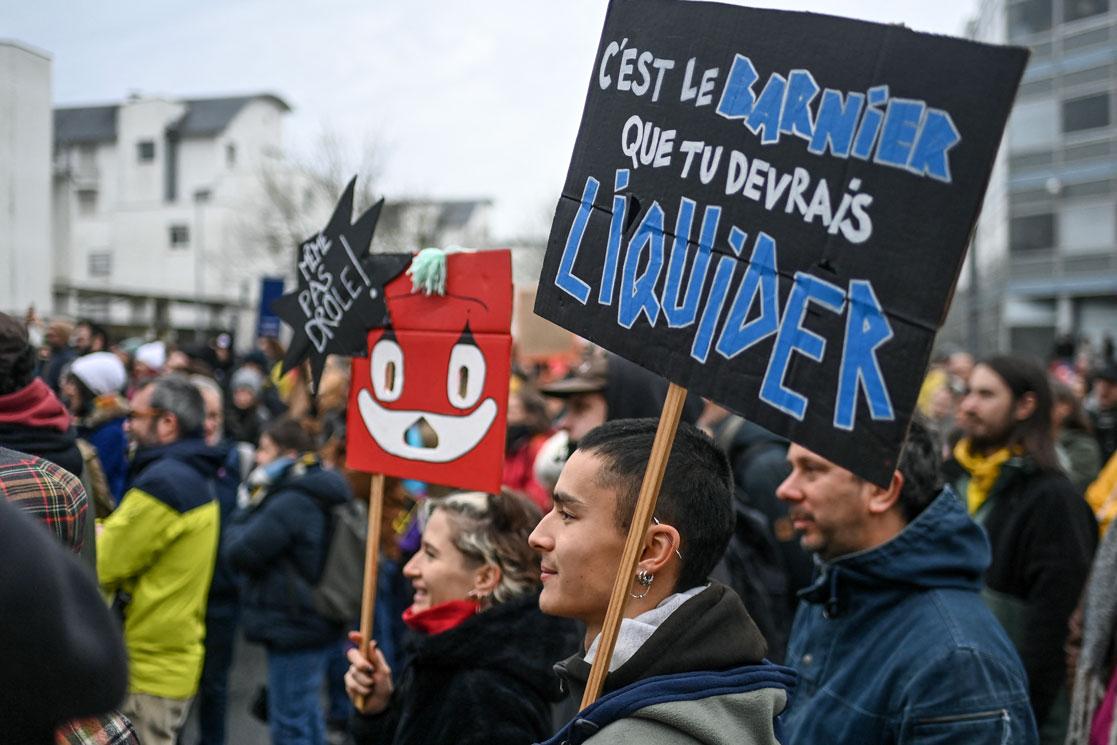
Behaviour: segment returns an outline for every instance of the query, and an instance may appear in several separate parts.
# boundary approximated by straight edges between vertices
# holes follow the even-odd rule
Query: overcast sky
[[[58,105],[120,102],[130,93],[190,97],[274,92],[295,109],[284,125],[288,150],[304,154],[325,126],[337,131],[354,150],[369,141],[383,153],[384,168],[379,188],[390,199],[414,196],[485,197],[495,199],[494,232],[499,237],[546,232],[568,166],[607,3],[603,0],[379,0],[317,0],[170,0],[146,3],[76,0],[0,0],[0,36],[39,47],[53,57],[53,98]],[[753,0],[752,6],[814,11],[906,25],[916,30],[959,35],[975,10],[975,0]]]

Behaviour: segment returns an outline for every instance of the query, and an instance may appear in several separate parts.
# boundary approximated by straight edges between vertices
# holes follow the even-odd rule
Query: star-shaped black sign
[[[294,336],[284,358],[282,370],[284,374],[310,357],[313,385],[316,389],[328,354],[367,355],[367,334],[369,329],[389,325],[389,314],[384,298],[384,285],[400,274],[412,260],[411,254],[370,254],[369,248],[383,203],[382,198],[350,225],[356,176],[349,183],[327,225],[323,230],[301,243],[297,250],[296,270],[298,285],[296,290],[273,301],[271,309],[294,330]]]

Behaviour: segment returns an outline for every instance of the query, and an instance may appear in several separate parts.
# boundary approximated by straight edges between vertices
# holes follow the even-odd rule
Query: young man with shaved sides
[[[710,438],[689,424],[681,423],[669,458],[652,525],[647,529],[602,696],[547,742],[557,744],[625,742],[658,743],[776,743],[777,716],[785,709],[796,678],[791,670],[764,662],[765,642],[734,591],[707,578],[724,551],[733,528],[730,473],[726,458]],[[583,651],[555,666],[566,689],[580,702],[598,648],[612,590],[657,427],[654,419],[610,421],[585,434],[564,467],[554,491],[554,506],[530,536],[531,545],[541,554],[543,587],[539,605],[545,613],[577,619],[586,625]]]

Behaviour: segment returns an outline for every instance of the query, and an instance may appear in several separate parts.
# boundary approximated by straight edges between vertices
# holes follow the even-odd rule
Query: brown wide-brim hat
[[[594,354],[577,368],[571,376],[539,388],[546,395],[561,397],[582,393],[604,392],[608,383],[608,361],[605,355]]]
[[[1117,383],[1117,363],[1109,361],[1100,368],[1096,373],[1094,378],[1108,381],[1106,382]]]

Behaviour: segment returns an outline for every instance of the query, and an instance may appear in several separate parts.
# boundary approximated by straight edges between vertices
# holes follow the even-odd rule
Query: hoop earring
[[[643,599],[650,591],[651,586],[654,580],[654,574],[650,574],[645,570],[640,569],[637,573],[636,578],[637,583],[643,587],[646,588],[642,594],[637,595],[630,592],[630,597],[637,599]]]

